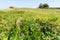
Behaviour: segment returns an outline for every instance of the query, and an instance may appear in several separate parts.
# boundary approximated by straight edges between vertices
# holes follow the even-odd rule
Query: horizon
[[[20,8],[37,8],[38,7],[40,3],[46,3],[51,7],[60,7],[60,0],[56,1],[58,0],[0,0],[0,9],[9,8],[11,6],[12,6]]]

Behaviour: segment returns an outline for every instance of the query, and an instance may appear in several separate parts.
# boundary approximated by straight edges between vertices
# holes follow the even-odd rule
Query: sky
[[[38,7],[40,3],[46,3],[51,7],[60,7],[60,0],[0,0],[0,8],[9,8],[7,7],[12,6],[24,8],[37,8]]]

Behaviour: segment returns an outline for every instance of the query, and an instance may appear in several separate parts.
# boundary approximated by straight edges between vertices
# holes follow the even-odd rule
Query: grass
[[[8,9],[4,10],[0,10],[0,40],[60,40],[60,9],[36,9],[22,8],[18,8],[16,9],[10,9],[6,10]]]

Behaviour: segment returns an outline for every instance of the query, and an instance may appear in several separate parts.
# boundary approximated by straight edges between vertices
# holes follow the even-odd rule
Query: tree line
[[[48,7],[50,6],[46,3],[42,4],[41,2],[38,6],[38,8],[42,9],[46,8],[47,10],[47,8],[52,9],[60,9],[60,7]],[[13,6],[12,6],[8,7],[12,9],[17,8]]]

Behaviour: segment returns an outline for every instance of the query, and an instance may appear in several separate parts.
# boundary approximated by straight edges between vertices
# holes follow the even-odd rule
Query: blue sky
[[[40,3],[46,3],[50,5],[50,7],[60,7],[60,0],[0,0],[0,8],[8,8],[10,6],[23,7],[30,8],[34,8],[38,7]]]

